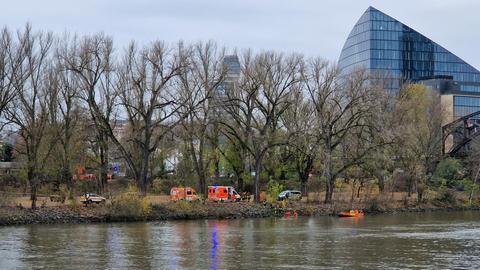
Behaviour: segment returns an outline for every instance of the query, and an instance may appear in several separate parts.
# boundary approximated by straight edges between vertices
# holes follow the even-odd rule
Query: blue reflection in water
[[[177,264],[177,259],[175,257],[171,257],[169,261],[170,269],[178,269]]]
[[[114,268],[125,264],[125,258],[123,255],[124,253],[122,239],[122,230],[119,228],[109,227],[107,231],[107,236],[106,245],[108,252],[108,259],[109,267]]]
[[[212,228],[211,239],[212,237],[212,245],[210,257],[211,259],[211,269],[218,269],[217,247],[218,246],[217,231],[217,226],[215,223]]]

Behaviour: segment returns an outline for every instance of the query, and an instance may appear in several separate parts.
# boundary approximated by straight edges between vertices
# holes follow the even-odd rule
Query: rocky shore
[[[35,210],[15,207],[4,207],[0,208],[0,226],[11,225],[42,224],[81,223],[118,222],[133,221],[181,220],[202,219],[229,219],[252,218],[284,217],[285,212],[297,212],[299,216],[321,216],[336,215],[339,211],[347,209],[344,205],[340,204],[334,205],[299,203],[293,203],[285,205],[272,204],[232,203],[215,204],[211,203],[197,203],[182,202],[178,203],[169,203],[152,205],[148,215],[142,218],[125,216],[121,217],[115,216],[110,213],[108,206],[97,206],[91,207],[75,206],[77,207],[70,206],[46,207]],[[463,207],[443,206],[419,205],[410,207],[377,209],[364,209],[367,214],[373,214],[409,212],[454,211],[480,210],[478,207]]]
[[[46,207],[33,210],[24,208],[12,207],[0,207],[0,225],[14,225],[37,224],[73,223],[86,223],[103,222],[107,221],[106,217],[107,217],[105,209],[95,208],[97,209],[89,208],[83,208],[67,206],[62,206],[58,207]]]

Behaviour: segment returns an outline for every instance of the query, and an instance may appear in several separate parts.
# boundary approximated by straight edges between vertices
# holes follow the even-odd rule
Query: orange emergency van
[[[196,192],[193,188],[189,187],[182,188],[176,187],[172,187],[170,193],[170,200],[173,201],[183,200],[190,201],[194,201],[199,199],[199,198]]]
[[[218,202],[236,202],[240,201],[241,197],[235,190],[232,186],[208,186],[208,199],[209,201]]]

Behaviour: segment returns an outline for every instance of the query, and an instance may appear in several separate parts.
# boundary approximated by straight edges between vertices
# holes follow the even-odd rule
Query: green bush
[[[279,194],[284,188],[281,184],[273,180],[270,180],[267,187],[267,193],[271,201],[275,201],[277,198]]]
[[[462,184],[461,181],[463,177],[464,173],[464,169],[460,161],[456,159],[452,158],[447,158],[441,161],[440,161],[429,183],[430,186],[437,187],[460,188]]]
[[[71,198],[73,199],[69,200],[70,202],[69,207],[70,205],[70,209],[74,211],[75,213],[80,214],[81,212],[81,210],[84,205],[80,201],[75,198]]]
[[[130,186],[127,191],[120,194],[114,197],[109,208],[109,213],[112,220],[120,221],[139,220],[145,220],[150,212],[151,210],[151,206],[148,202],[145,197],[141,196],[137,189],[133,186]]]
[[[480,189],[480,185],[477,184],[468,179],[464,179],[462,182],[464,188],[465,194],[466,194],[468,198],[467,205],[470,206],[474,205],[478,203],[478,200],[475,200],[475,195],[479,193]]]
[[[455,206],[457,204],[457,200],[453,190],[447,188],[440,192],[439,196],[436,200],[437,202],[451,206]]]

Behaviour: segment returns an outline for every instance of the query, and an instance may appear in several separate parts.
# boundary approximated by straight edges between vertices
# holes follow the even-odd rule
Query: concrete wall
[[[454,106],[453,95],[451,94],[447,94],[445,95],[441,95],[441,105],[444,111],[444,114],[442,124],[443,125],[450,123],[455,120],[454,117]]]
[[[455,120],[454,117],[454,101],[453,95],[449,94],[444,94],[446,95],[441,95],[441,104],[443,111],[444,115],[442,123],[442,125],[445,125]],[[453,135],[450,135],[446,138],[445,143],[445,150],[447,151],[452,148],[454,144],[454,140]]]

